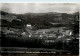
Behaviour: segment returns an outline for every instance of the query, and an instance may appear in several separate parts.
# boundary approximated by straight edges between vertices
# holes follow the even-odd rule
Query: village
[[[56,27],[48,29],[43,29],[33,30],[33,26],[30,24],[26,24],[26,27],[25,25],[23,30],[23,28],[21,29],[11,28],[7,29],[7,27],[1,27],[1,28],[4,33],[4,34],[9,35],[11,34],[13,38],[14,37],[16,36],[17,38],[19,36],[23,38],[23,37],[27,37],[25,38],[30,37],[28,38],[34,37],[38,38],[43,39],[48,42],[54,42],[56,39],[65,38],[65,36],[72,36],[73,32],[72,34],[72,30],[68,29],[65,28],[67,27],[60,27],[58,28]],[[71,39],[73,37],[68,38]]]

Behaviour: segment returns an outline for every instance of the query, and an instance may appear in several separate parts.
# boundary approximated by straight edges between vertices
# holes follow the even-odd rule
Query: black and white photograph
[[[42,53],[45,54],[47,53],[53,55],[79,55],[79,14],[80,16],[79,9],[79,4],[77,3],[0,3],[1,8],[0,11],[0,17],[1,15],[0,20],[0,47],[1,45],[0,49],[1,53],[25,53],[27,54],[23,56],[28,56],[32,53],[33,53],[32,56],[40,56]],[[15,54],[13,55],[15,56]]]

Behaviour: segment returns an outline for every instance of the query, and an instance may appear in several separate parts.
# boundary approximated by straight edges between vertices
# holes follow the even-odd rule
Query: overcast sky
[[[2,3],[1,5],[0,3],[1,7],[1,10],[6,12],[19,14],[23,13],[21,14],[28,13],[41,13],[50,12],[54,12],[67,13],[72,13],[77,12],[79,8],[79,4],[77,3]]]

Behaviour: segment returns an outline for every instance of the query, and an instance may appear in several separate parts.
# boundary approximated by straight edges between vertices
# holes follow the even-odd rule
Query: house
[[[47,37],[56,37],[56,34],[47,34]]]
[[[26,24],[26,28],[28,29],[32,29],[32,25],[30,24]]]
[[[40,29],[36,31],[36,34],[47,34],[45,33],[52,31],[49,29]]]
[[[45,40],[45,42],[56,42],[53,40]]]
[[[61,32],[64,36],[65,35],[71,36],[72,35],[72,31],[70,30],[66,30]]]

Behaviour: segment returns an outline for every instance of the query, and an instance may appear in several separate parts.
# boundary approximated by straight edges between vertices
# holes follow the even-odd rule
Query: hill
[[[74,14],[60,13],[53,12],[43,13],[32,13],[18,14],[14,14],[2,11],[0,11],[1,13],[1,19],[4,19],[10,22],[12,23],[10,24],[15,24],[11,21],[18,19],[19,19],[24,22],[20,23],[25,25],[29,23],[30,24],[38,29],[46,28],[57,27],[66,26],[70,26],[76,21],[79,16],[79,12],[73,13]],[[50,24],[52,23],[59,23],[55,25],[54,24]]]

